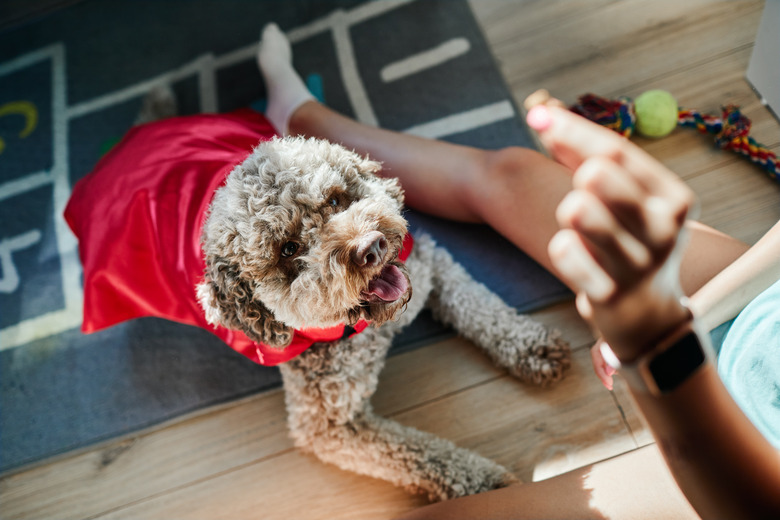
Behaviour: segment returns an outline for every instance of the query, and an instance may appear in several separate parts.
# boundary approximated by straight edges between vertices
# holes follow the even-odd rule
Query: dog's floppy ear
[[[293,329],[274,319],[274,314],[260,302],[255,300],[249,283],[239,277],[237,272],[223,262],[217,267],[211,268],[197,288],[198,299],[205,312],[206,318],[209,323],[239,330],[245,333],[251,340],[278,348],[286,347],[292,341]]]

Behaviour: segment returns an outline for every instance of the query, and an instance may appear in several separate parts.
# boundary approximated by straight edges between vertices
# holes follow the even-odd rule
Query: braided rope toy
[[[747,158],[766,172],[771,179],[780,182],[780,166],[776,154],[749,136],[751,120],[741,114],[737,105],[727,105],[722,107],[722,115],[718,117],[689,109],[677,108],[677,126],[693,128],[704,134],[714,134],[716,144],[720,149],[731,150]],[[621,97],[615,100],[606,99],[592,94],[585,94],[579,98],[578,103],[570,107],[571,111],[599,124],[615,131],[628,138],[636,129],[638,119],[634,101],[626,97]]]

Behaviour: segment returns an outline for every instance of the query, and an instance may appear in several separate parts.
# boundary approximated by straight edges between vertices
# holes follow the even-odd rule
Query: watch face
[[[696,333],[692,331],[683,337],[673,345],[653,358],[648,364],[649,371],[652,375],[658,390],[662,393],[670,392],[690,376],[705,360],[705,354]]]

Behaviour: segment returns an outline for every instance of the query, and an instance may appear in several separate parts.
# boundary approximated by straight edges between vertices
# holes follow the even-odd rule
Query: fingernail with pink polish
[[[530,110],[527,114],[527,118],[526,119],[529,126],[536,131],[539,132],[543,131],[550,127],[552,123],[552,118],[549,109],[544,105],[537,105]]]

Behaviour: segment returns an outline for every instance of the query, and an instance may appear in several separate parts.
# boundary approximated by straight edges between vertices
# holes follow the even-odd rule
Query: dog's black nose
[[[353,252],[352,256],[352,260],[357,266],[364,267],[373,267],[382,263],[387,253],[388,247],[387,240],[381,232],[377,231],[372,231],[360,237],[357,246]]]

